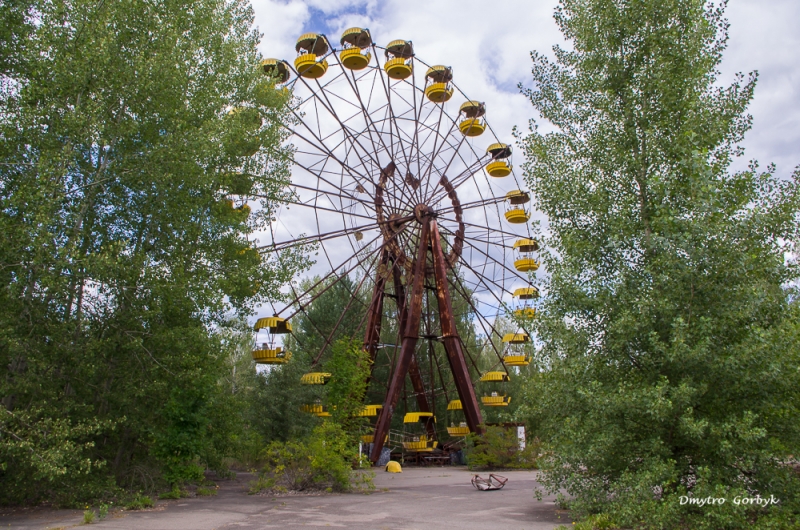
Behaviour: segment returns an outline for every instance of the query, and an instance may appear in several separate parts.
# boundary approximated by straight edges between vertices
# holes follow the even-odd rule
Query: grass
[[[199,496],[210,496],[217,495],[217,488],[199,486],[196,490],[196,494]]]
[[[95,513],[93,510],[89,509],[83,512],[83,524],[92,524],[95,520]]]

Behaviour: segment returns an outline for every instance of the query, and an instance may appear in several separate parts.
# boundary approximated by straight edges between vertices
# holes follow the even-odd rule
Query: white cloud
[[[550,55],[553,45],[565,43],[551,15],[558,2],[550,0],[533,3],[516,0],[402,0],[389,0],[379,4],[374,0],[323,0],[301,1],[253,0],[257,24],[265,35],[260,47],[265,56],[293,59],[295,39],[314,25],[324,24],[331,42],[337,45],[340,32],[350,26],[368,27],[379,46],[399,38],[413,40],[417,57],[429,64],[442,64],[454,67],[454,83],[472,99],[486,101],[487,119],[499,138],[510,143],[512,127],[517,126],[524,130],[535,113],[529,102],[516,89],[516,84],[530,85],[530,50]],[[775,160],[781,175],[788,175],[800,160],[796,146],[800,143],[800,130],[796,125],[800,119],[800,65],[795,56],[800,44],[800,34],[794,27],[800,18],[800,3],[795,0],[776,0],[766,5],[755,0],[739,0],[730,4],[727,15],[731,23],[730,43],[721,68],[720,83],[729,83],[736,71],[760,70],[760,79],[750,111],[754,116],[754,127],[745,139],[746,159],[755,158],[765,164]],[[314,231],[307,218],[289,219],[289,214],[281,219],[295,230]],[[522,164],[521,156],[517,153],[516,166]]]

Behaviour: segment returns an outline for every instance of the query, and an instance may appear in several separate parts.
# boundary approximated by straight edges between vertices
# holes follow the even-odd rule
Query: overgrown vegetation
[[[540,456],[541,446],[537,438],[533,443],[526,443],[525,448],[520,450],[520,441],[517,434],[516,428],[507,428],[499,426],[487,426],[482,434],[470,434],[467,438],[465,453],[467,464],[470,469],[533,469],[537,467],[537,460]]]
[[[600,514],[606,523],[633,528],[793,528],[800,524],[800,480],[787,464],[800,453],[798,418],[800,322],[796,287],[800,173],[778,179],[772,166],[761,172],[755,161],[744,171],[729,171],[752,119],[745,112],[755,89],[756,76],[737,76],[731,85],[719,86],[716,73],[729,35],[722,7],[699,0],[562,0],[555,19],[573,48],[555,48],[555,63],[533,52],[533,88],[525,92],[540,115],[556,128],[551,134],[534,131],[522,140],[527,155],[526,175],[538,208],[548,216],[544,260],[549,274],[537,329],[542,342],[542,375],[528,391],[531,414],[553,453],[546,463],[545,481],[551,492],[564,488],[577,515]],[[733,501],[756,496],[780,498],[780,504],[763,507]],[[726,502],[699,506],[680,499],[725,498]]]
[[[0,296],[0,503],[49,501],[70,506],[87,499],[119,496],[118,488],[153,488],[201,479],[205,468],[224,470],[224,459],[249,441],[250,431],[237,394],[224,384],[231,348],[223,331],[232,311],[245,315],[255,302],[278,296],[277,290],[304,262],[302,256],[265,258],[251,246],[250,234],[265,227],[288,176],[289,153],[281,148],[284,96],[260,70],[251,8],[242,0],[199,0],[187,11],[185,3],[171,0],[110,2],[32,0],[2,5],[0,76]],[[256,208],[239,207],[247,199]]]

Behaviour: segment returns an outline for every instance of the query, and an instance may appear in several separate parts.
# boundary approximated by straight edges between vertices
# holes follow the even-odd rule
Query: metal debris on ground
[[[485,479],[477,475],[473,475],[471,482],[475,488],[482,491],[493,490],[498,490],[503,488],[507,482],[508,478],[493,474],[489,474],[489,478]]]

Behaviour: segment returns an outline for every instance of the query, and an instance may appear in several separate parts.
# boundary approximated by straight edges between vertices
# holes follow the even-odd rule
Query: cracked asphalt
[[[285,528],[337,528],[378,530],[453,529],[518,529],[551,530],[562,524],[572,526],[568,514],[555,505],[553,495],[537,502],[533,490],[538,487],[537,471],[507,471],[498,473],[509,478],[507,485],[500,491],[479,492],[470,485],[471,472],[462,467],[405,467],[402,474],[391,474],[376,469],[375,491],[371,493],[272,496],[247,494],[247,484],[254,476],[242,472],[233,480],[218,480],[219,489],[216,496],[159,501],[153,509],[138,511],[117,511],[90,526],[99,530],[219,530]],[[0,527],[24,530],[67,528],[81,525],[83,512],[76,510],[33,509],[3,512],[0,516]]]

